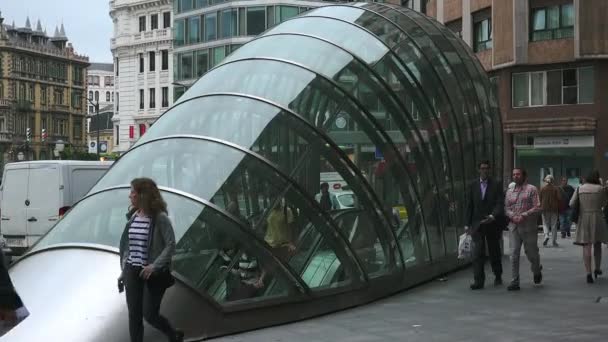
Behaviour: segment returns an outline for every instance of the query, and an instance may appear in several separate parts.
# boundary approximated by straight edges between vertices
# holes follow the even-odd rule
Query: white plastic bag
[[[471,236],[471,235],[464,233],[466,234],[462,234],[459,238],[458,255],[458,259],[468,259],[472,257],[473,246],[473,242]]]

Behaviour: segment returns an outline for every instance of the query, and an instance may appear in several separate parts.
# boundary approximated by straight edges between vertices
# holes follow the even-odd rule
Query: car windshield
[[[354,195],[351,193],[347,194],[345,194],[337,195],[338,200],[342,206],[347,207],[354,207]]]

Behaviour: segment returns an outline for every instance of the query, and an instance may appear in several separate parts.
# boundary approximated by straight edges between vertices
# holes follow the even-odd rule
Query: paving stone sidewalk
[[[314,342],[405,341],[409,342],[424,341],[491,341],[495,342],[510,341],[608,341],[608,268],[604,267],[604,278],[591,285],[586,283],[581,248],[573,245],[571,239],[559,239],[560,247],[542,248],[542,236],[538,236],[544,277],[542,286],[533,286],[529,264],[522,250],[521,266],[521,292],[506,292],[506,286],[511,275],[508,255],[503,260],[505,286],[497,287],[492,286],[493,278],[489,277],[485,289],[480,291],[471,291],[468,286],[472,279],[472,268],[450,274],[446,281],[434,281],[394,296],[363,306],[305,321],[214,339],[213,342]],[[508,239],[505,239],[505,246],[508,252]],[[603,253],[607,254],[608,250],[603,246]],[[487,274],[492,275],[488,267]]]

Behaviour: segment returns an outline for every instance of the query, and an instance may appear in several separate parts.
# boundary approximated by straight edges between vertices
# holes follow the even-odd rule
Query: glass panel
[[[241,7],[240,9],[239,7],[239,35],[242,36],[246,36],[247,34],[247,27],[246,23],[247,21],[246,8]]]
[[[545,22],[546,16],[546,11],[543,7],[542,9],[535,9],[533,13],[533,29],[534,31],[539,30],[544,30],[546,27],[546,20]]]
[[[559,6],[553,6],[547,8],[547,29],[554,29],[559,27],[560,13]]]
[[[295,290],[289,284],[283,276],[273,260],[266,255],[261,255],[259,248],[252,243],[236,224],[213,210],[201,206],[194,221],[183,237],[177,244],[174,265],[174,271],[185,277],[190,286],[198,290],[206,292],[218,302],[223,303],[254,299],[256,300],[287,296],[295,294]]]
[[[230,10],[225,10],[221,12],[221,27],[220,38],[224,38],[231,37],[237,35],[237,9],[228,9]]]
[[[299,10],[298,7],[290,6],[279,6],[280,8],[280,20],[281,22],[285,21],[290,18],[297,16],[299,14]]]
[[[297,292],[285,279],[282,273],[268,254],[260,255],[260,246],[252,243],[236,224],[213,210],[191,200],[166,192],[162,192],[163,199],[167,202],[169,217],[172,223],[177,243],[174,257],[173,270],[185,278],[186,282],[195,289],[208,292],[217,302],[227,302],[255,298],[293,295]],[[121,236],[127,222],[128,199],[129,189],[119,189],[95,195],[81,202],[66,215],[34,248],[38,249],[60,243],[90,243],[118,247]]]
[[[251,7],[247,9],[247,35],[257,35],[261,33],[266,29],[266,25],[265,20],[266,18],[265,7]]]
[[[195,6],[198,10],[198,8],[202,8],[207,6],[208,0],[195,0]]]
[[[388,48],[372,35],[364,31],[346,23],[330,19],[308,17],[304,16],[286,22],[270,30],[267,34],[282,33],[296,33],[305,32],[309,34],[323,37],[350,51],[354,52],[368,64],[372,64],[380,59],[388,52]],[[319,10],[314,10],[304,15],[313,15]]]
[[[311,122],[318,126],[323,126],[331,124],[340,107],[340,102],[344,100],[344,94],[335,92],[331,85],[321,79],[315,79],[314,74],[288,64],[266,61],[241,61],[211,71],[216,75],[201,79],[193,87],[192,94],[205,94],[213,88],[213,92],[241,92],[263,97],[290,107]],[[371,126],[367,118],[363,118],[362,113],[350,102],[340,113],[355,115],[354,120],[361,121],[367,125],[366,130],[368,134],[376,136],[374,142],[382,149],[389,151],[385,141],[380,140],[377,133],[377,129]],[[383,168],[373,157],[374,149],[372,145],[371,153],[367,151],[365,168],[371,176],[376,168]],[[399,140],[400,151],[388,153],[384,156],[393,161],[396,153],[408,154],[406,141],[415,141],[413,136]],[[409,198],[407,180],[401,181],[394,180],[393,184],[403,185],[402,194]],[[385,193],[398,193],[399,188],[393,187],[386,187]],[[272,81],[273,87],[260,87],[261,84],[268,84]],[[397,179],[402,179],[406,171],[402,170]],[[390,177],[385,176],[386,184],[390,183]],[[271,91],[280,87],[281,92]],[[411,153],[419,153],[417,148]],[[409,213],[416,213],[415,208]],[[244,79],[241,75],[248,75]],[[386,174],[382,170],[379,174]],[[389,170],[393,171],[392,166]]]
[[[217,37],[216,33],[217,34],[216,30],[217,26],[217,15],[214,11],[214,13],[210,13],[206,14],[204,18],[205,20],[205,39],[206,41],[215,40]]]
[[[578,68],[579,76],[579,103],[594,103],[594,87],[595,89],[594,80],[594,71],[593,67],[587,67],[583,68]]]
[[[513,107],[525,107],[529,106],[529,73],[522,73],[520,74],[513,74],[512,90],[513,96]]]
[[[198,17],[192,17],[188,19],[188,27],[188,42],[189,44],[198,43],[200,40],[200,18]]]
[[[184,19],[180,19],[175,21],[174,39],[176,46],[180,46],[184,45],[185,41],[185,38]]]
[[[193,0],[178,0],[181,1],[181,12],[184,12],[192,10],[193,8],[192,9],[193,4]]]
[[[567,69],[563,70],[563,86],[576,86],[577,84],[577,69]]]
[[[578,102],[578,93],[577,95],[578,90],[577,87],[564,87],[563,90],[563,104],[577,104]]]
[[[557,105],[562,104],[562,71],[560,70],[547,71],[547,105]]]
[[[277,20],[275,20],[275,6],[268,6],[267,8],[266,6],[267,20],[267,24],[268,28],[275,26],[275,25],[277,22]]]
[[[319,214],[312,201],[286,181],[269,167],[255,158],[229,147],[213,142],[191,139],[175,139],[154,142],[140,146],[135,153],[126,154],[115,166],[108,182],[114,182],[118,179],[129,179],[146,175],[156,180],[158,184],[191,191],[197,196],[209,199],[246,223],[258,238],[266,242],[275,255],[287,262],[300,275],[310,272],[309,267],[326,273],[322,281],[313,277],[304,280],[312,287],[340,286],[351,282],[353,270],[344,240],[337,238],[328,221]],[[371,240],[371,248],[383,250],[375,235],[371,224],[363,225],[365,215],[361,214],[356,230]],[[369,260],[366,270],[371,273],[382,271],[384,263],[383,253]],[[284,148],[291,147],[277,145],[274,154],[285,154]],[[298,147],[306,149],[306,144]],[[148,161],[142,163],[140,157]]]
[[[531,73],[531,105],[544,105],[544,89],[545,91],[544,82],[544,73]]]
[[[199,77],[203,75],[208,69],[208,51],[206,50],[196,51],[196,73],[197,77]]]
[[[188,52],[188,53],[181,54],[181,79],[191,79],[193,76],[193,59],[192,52]]]
[[[220,47],[213,48],[213,54],[212,67],[218,64],[224,59],[225,55],[225,48],[224,46],[220,46]]]
[[[561,6],[561,27],[569,27],[574,26],[574,13],[573,4],[565,4]]]

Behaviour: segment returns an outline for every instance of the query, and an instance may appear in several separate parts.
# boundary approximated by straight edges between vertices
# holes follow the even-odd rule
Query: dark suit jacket
[[[16,292],[14,288],[7,269],[5,266],[4,257],[2,250],[0,250],[0,309],[7,310],[15,310],[19,308],[23,305],[20,298]]]
[[[468,188],[467,204],[465,214],[465,225],[469,226],[474,232],[478,229],[482,220],[489,215],[493,215],[496,220],[495,224],[499,225],[504,216],[504,195],[501,182],[489,178],[486,190],[485,197],[482,199],[480,179],[478,179],[472,184]]]

